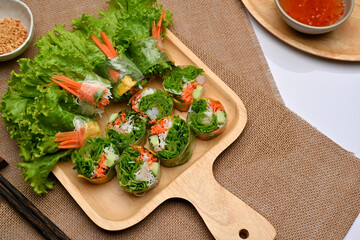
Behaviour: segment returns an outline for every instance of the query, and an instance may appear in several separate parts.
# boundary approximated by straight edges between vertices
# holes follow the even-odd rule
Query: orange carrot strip
[[[216,111],[223,110],[223,106],[218,102],[212,101],[210,101],[210,104],[209,104],[213,111],[214,114]]]
[[[157,34],[159,35],[160,34],[160,30],[162,22],[163,16],[163,11],[161,8],[161,15],[157,25]]]
[[[62,83],[50,78],[54,83],[55,83],[69,92],[74,95],[78,97],[78,93],[74,91],[70,88],[68,87],[63,83]]]
[[[70,140],[63,141],[58,145],[62,146],[67,145],[71,143],[71,144],[79,142],[75,139],[72,139]]]
[[[94,95],[99,89],[99,88],[80,83],[73,80],[64,76],[58,75],[56,75],[51,78],[50,78],[53,82],[57,84],[69,92],[78,97],[82,99],[95,105],[94,99]],[[103,98],[101,102],[97,107],[103,108],[102,107],[104,106],[101,105],[105,105],[109,103],[108,99]],[[53,78],[64,81],[65,82],[59,82],[54,79]],[[105,94],[107,90],[105,88]]]
[[[107,46],[103,44],[98,40],[96,36],[92,35],[91,37],[95,43],[102,51],[108,58],[111,58],[112,55],[111,52]]]
[[[121,115],[121,120],[124,121],[126,117],[126,113],[125,112],[121,112],[120,117]]]
[[[69,132],[59,132],[55,134],[55,137],[59,137],[59,138],[63,137],[67,137],[72,136],[76,133],[73,131]]]
[[[108,168],[109,167],[104,165],[105,158],[105,154],[103,153],[101,156],[101,158],[99,162],[99,164],[100,165],[96,166],[94,176],[93,174],[92,178],[101,178],[106,176],[105,172],[106,168],[107,170]]]
[[[58,146],[59,149],[66,149],[79,148],[82,146],[78,145],[69,145],[67,146]]]
[[[113,79],[115,83],[117,82],[120,76],[120,72],[117,70],[110,68],[109,71],[109,76]]]
[[[115,121],[114,124],[116,125],[120,125],[122,122],[119,116]]]
[[[85,128],[80,128],[80,129],[76,131],[76,139],[78,143],[79,141],[81,147],[82,145],[83,147],[84,141],[84,136],[83,136],[85,132]]]
[[[117,57],[117,53],[115,49],[108,38],[104,32],[102,32],[100,33],[101,37],[108,48],[109,49],[111,54],[112,54],[112,58],[113,58]]]

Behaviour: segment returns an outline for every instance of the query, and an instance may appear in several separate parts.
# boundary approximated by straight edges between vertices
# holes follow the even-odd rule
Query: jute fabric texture
[[[214,164],[214,174],[218,182],[269,220],[277,230],[277,239],[343,239],[360,210],[360,162],[352,154],[344,150],[289,110],[280,102],[269,70],[241,1],[231,0],[206,0],[188,1],[162,0],[163,5],[174,13],[174,22],[170,29],[225,82],[240,96],[248,111],[248,122],[244,131],[234,143],[218,157]],[[0,172],[8,179],[68,235],[73,239],[212,239],[211,235],[201,218],[191,204],[181,199],[172,199],[163,203],[141,222],[123,231],[109,232],[97,227],[85,214],[54,176],[50,176],[55,182],[55,187],[45,196],[36,196],[28,184],[23,181],[20,170],[15,167],[20,160],[18,148],[7,132],[5,126],[1,123],[0,128],[0,155],[11,164]],[[52,29],[55,24],[71,24],[70,20],[85,12],[96,14],[98,8],[107,9],[103,0],[57,1],[35,1],[25,0],[33,12],[35,20],[35,34],[34,41],[41,35]],[[42,239],[41,235],[0,197],[0,239]],[[5,93],[11,69],[18,69],[16,60],[0,64],[0,92]],[[37,50],[32,46],[22,57],[33,57]]]

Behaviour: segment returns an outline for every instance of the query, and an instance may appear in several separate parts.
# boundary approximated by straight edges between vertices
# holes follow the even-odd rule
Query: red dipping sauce
[[[298,21],[307,25],[320,27],[323,26],[328,26],[333,24],[339,21],[344,12],[344,4],[343,0],[279,0],[280,4],[284,11],[290,16],[294,19]]]

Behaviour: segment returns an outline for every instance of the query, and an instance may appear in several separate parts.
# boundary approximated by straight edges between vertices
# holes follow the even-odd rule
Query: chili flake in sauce
[[[328,26],[333,24],[340,20],[341,17],[344,13],[344,2],[341,0],[280,0],[280,4],[284,11],[290,16],[294,19],[300,22],[311,26],[315,26],[319,27],[324,26]]]

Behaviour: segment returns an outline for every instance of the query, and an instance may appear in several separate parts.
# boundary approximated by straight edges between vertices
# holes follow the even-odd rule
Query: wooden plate
[[[242,1],[248,10],[257,21],[266,29],[281,40],[298,49],[321,57],[339,60],[350,61],[360,61],[360,4],[358,0],[356,0],[353,12],[349,19],[338,29],[326,34],[320,35],[308,35],[297,32],[290,27],[281,19],[279,14],[278,14],[274,0],[242,0]]]
[[[173,168],[162,167],[162,176],[158,186],[141,197],[136,197],[124,191],[115,178],[111,181],[102,185],[92,185],[78,178],[76,173],[72,168],[72,162],[60,163],[53,170],[55,175],[83,210],[98,226],[107,230],[119,230],[127,228],[137,223],[143,219],[160,204],[170,198],[177,197],[186,199],[193,204],[200,214],[212,233],[217,238],[234,239],[239,238],[240,231],[254,239],[274,239],[276,232],[270,223],[260,215],[235,196],[220,186],[213,177],[212,168],[213,163],[217,156],[231,144],[240,134],[244,128],[247,121],[247,115],[246,110],[240,98],[185,46],[169,31],[164,42],[165,47],[177,65],[194,65],[204,69],[207,83],[205,95],[221,101],[228,115],[228,127],[223,134],[213,140],[207,141],[196,140],[193,155],[189,161],[183,165]],[[107,107],[106,111],[98,121],[102,128],[105,124],[109,115],[127,107],[125,104],[114,104]],[[161,80],[155,80],[148,84],[149,87],[161,88]],[[175,112],[184,119],[187,113]]]

